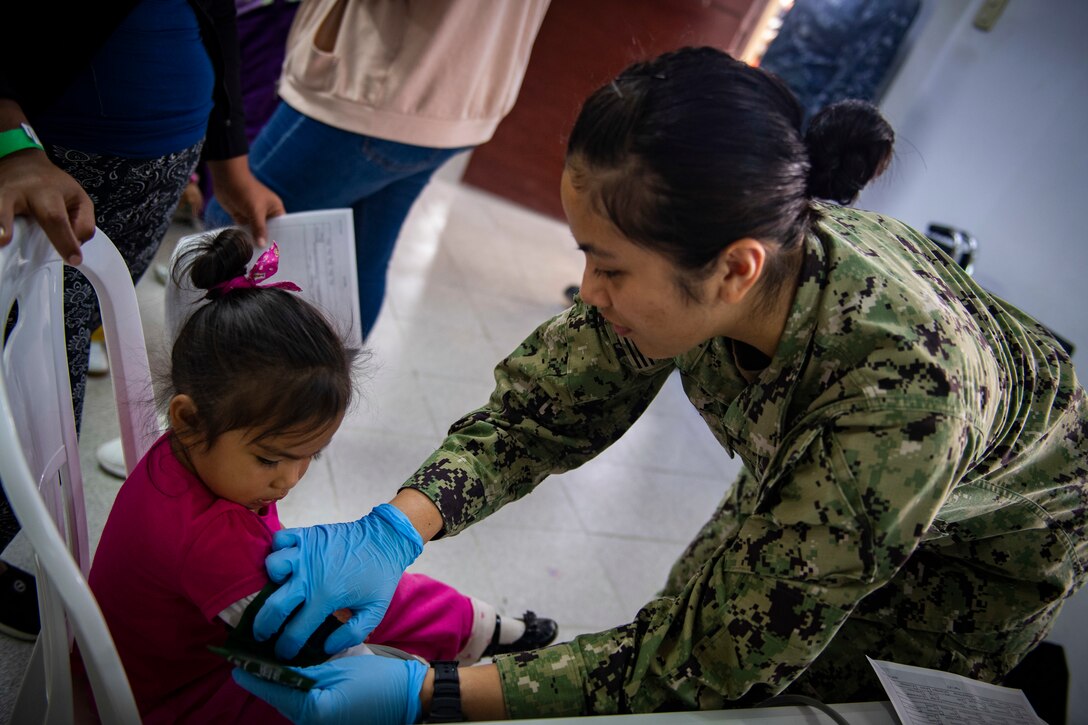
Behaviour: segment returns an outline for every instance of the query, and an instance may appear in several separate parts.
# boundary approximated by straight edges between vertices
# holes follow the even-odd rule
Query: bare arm
[[[430,541],[444,526],[443,520],[438,508],[427,496],[417,490],[405,488],[400,490],[390,502],[394,506],[407,516],[419,533],[424,542]]]
[[[278,195],[255,178],[248,166],[248,154],[227,159],[207,161],[216,197],[225,210],[229,213],[236,224],[250,226],[258,246],[263,247],[268,244],[266,219],[284,214],[285,208]]]
[[[502,691],[498,669],[493,665],[476,665],[459,668],[459,675],[462,705],[462,710],[467,721],[478,721],[504,720],[509,718]],[[430,669],[425,678],[420,694],[422,709],[425,716],[429,715],[433,690],[434,670]]]

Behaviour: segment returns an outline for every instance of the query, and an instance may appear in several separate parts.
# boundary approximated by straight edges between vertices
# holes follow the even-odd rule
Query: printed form
[[[302,287],[301,295],[321,309],[342,328],[342,332],[351,331],[346,340],[351,347],[362,347],[362,337],[359,322],[359,295],[357,277],[353,218],[351,209],[343,208],[288,214],[268,220],[268,238],[277,242],[280,252],[280,269],[275,279],[292,281]]]
[[[867,658],[881,681],[897,714],[904,725],[1045,725],[1044,721],[1038,717],[1022,691],[981,682],[965,677],[934,670]]]

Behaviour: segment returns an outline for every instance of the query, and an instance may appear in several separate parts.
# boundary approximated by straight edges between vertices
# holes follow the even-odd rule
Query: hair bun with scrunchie
[[[884,171],[891,159],[895,137],[893,129],[873,104],[860,100],[844,100],[825,107],[811,119],[804,137],[810,161],[807,189],[810,197],[829,200],[846,205],[853,203],[867,183]]]

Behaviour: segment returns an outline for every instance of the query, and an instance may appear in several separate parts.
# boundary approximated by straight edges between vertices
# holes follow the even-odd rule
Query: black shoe
[[[500,623],[497,617],[495,629],[490,645],[486,648],[482,656],[486,657],[491,655],[525,651],[536,649],[549,645],[556,639],[558,632],[557,623],[551,619],[537,617],[533,611],[526,611],[521,619],[525,625],[525,630],[521,637],[511,643],[503,644],[499,642],[500,630]]]
[[[40,630],[40,622],[35,580],[32,574],[6,563],[6,568],[0,575],[0,631],[20,640],[35,641]]]

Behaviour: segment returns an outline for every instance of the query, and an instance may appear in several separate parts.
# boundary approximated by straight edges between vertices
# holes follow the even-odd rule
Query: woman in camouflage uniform
[[[752,705],[783,691],[834,701],[883,698],[865,655],[998,681],[1047,634],[1065,599],[1084,583],[1088,556],[1088,408],[1067,354],[1038,322],[986,292],[923,235],[882,215],[844,208],[891,157],[892,131],[871,105],[847,102],[824,110],[803,134],[797,100],[776,77],[706,48],[685,49],[630,67],[588,99],[571,134],[561,192],[571,229],[587,258],[579,302],[535,331],[496,370],[497,387],[487,404],[453,424],[449,436],[392,500],[403,519],[391,525],[371,514],[354,523],[297,530],[279,540],[268,564],[275,578],[289,577],[280,601],[267,604],[257,625],[270,635],[303,597],[308,601],[279,642],[286,655],[326,613],[346,605],[357,609],[354,638],[361,640],[384,593],[430,537],[454,534],[530,491],[549,474],[577,467],[619,438],[647,407],[672,371],[679,370],[686,394],[723,446],[746,464],[724,502],[673,568],[663,595],[646,605],[631,624],[460,671],[464,714],[471,719],[710,709]],[[318,688],[307,695],[243,677],[243,683],[298,721],[334,714],[406,722],[430,706],[433,675],[409,666],[349,658],[318,674]],[[364,552],[374,563],[345,562],[344,551]]]

